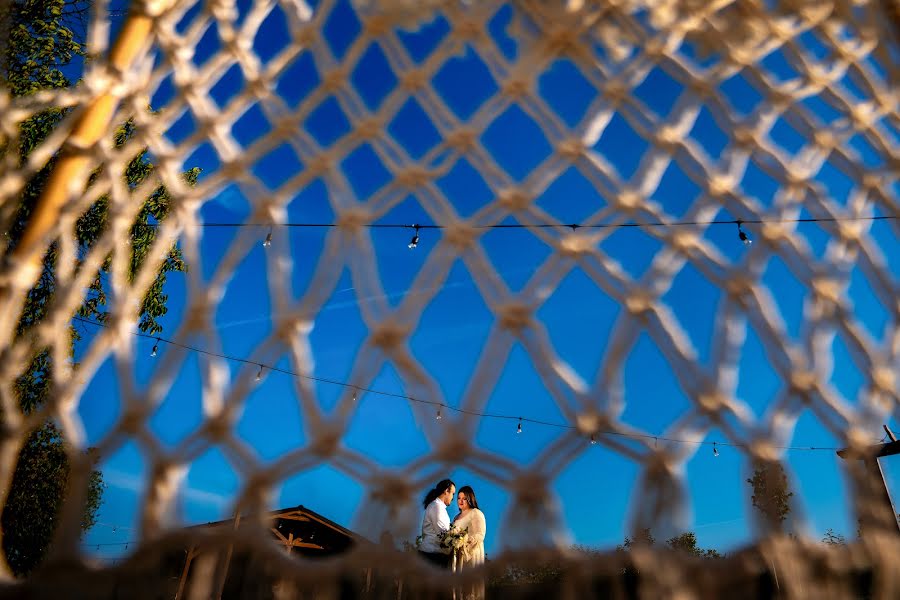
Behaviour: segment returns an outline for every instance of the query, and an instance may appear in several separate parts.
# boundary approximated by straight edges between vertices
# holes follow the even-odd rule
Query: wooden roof
[[[270,531],[279,543],[291,549],[297,549],[305,554],[329,554],[342,551],[350,546],[360,543],[370,543],[367,539],[312,510],[302,505],[270,511],[267,516],[270,521]],[[240,519],[234,516],[233,518],[197,526],[205,528],[228,527],[237,527]]]

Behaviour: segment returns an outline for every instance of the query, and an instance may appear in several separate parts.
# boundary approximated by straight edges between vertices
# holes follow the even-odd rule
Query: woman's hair
[[[423,507],[426,507],[439,496],[455,485],[452,480],[446,479],[441,481],[432,489],[427,493],[423,501]]]
[[[474,509],[479,508],[473,488],[469,486],[464,486],[457,492],[464,495],[468,503],[469,508]]]

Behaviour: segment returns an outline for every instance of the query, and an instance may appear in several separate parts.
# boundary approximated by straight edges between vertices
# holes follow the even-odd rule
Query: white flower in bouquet
[[[460,552],[465,553],[468,546],[468,534],[466,530],[460,530],[451,528],[451,529],[443,534],[440,544],[442,548],[449,549],[455,553]]]

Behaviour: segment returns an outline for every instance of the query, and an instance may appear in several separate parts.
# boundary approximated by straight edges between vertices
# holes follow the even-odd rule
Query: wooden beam
[[[871,446],[862,453],[854,452],[849,448],[838,450],[837,454],[843,459],[854,459],[862,461],[865,468],[872,482],[880,481],[881,485],[876,493],[882,506],[881,510],[886,510],[893,518],[894,524],[900,527],[890,493],[879,459],[900,454],[900,441],[896,441],[892,432],[885,424],[884,428],[888,436],[892,438],[891,442]]]
[[[295,537],[292,531],[286,539],[277,529],[272,528],[271,531],[273,531],[281,543],[287,547],[290,554],[290,548],[297,547],[324,550],[323,546],[310,542],[305,542],[301,537]]]
[[[279,539],[281,542],[286,544],[288,543],[288,539],[283,536],[280,531],[276,528],[270,528],[270,531],[276,535]]]
[[[284,515],[279,515],[275,517],[276,519],[289,520],[293,520],[297,521],[308,522],[312,520],[305,515],[301,514],[282,514]]]
[[[175,596],[175,600],[180,600],[183,598],[183,594],[187,578],[191,564],[195,554],[195,547],[191,546],[187,554],[182,574],[179,583],[178,589]]]
[[[216,588],[213,597],[219,600],[221,599],[228,572],[230,562],[233,552],[233,544],[229,544],[225,554],[225,559],[217,565],[218,576],[216,584]],[[237,530],[239,526],[241,515],[237,513],[235,513],[233,529]]]
[[[321,546],[314,543],[309,542],[305,542],[298,538],[294,540],[292,546],[295,547],[299,547],[313,549],[324,550],[324,547]]]
[[[851,452],[850,448],[844,448],[836,452],[842,459],[852,458],[856,458],[860,460],[866,460],[869,458],[880,458],[900,454],[900,441],[893,441],[885,443],[871,446],[860,455],[856,453]]]
[[[307,520],[313,521],[325,526],[332,530],[337,532],[347,537],[347,532],[340,529],[333,524],[326,522],[309,514]]]

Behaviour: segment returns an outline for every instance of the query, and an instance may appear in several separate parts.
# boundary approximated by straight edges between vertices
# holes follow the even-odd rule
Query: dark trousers
[[[448,554],[419,551],[420,556],[427,561],[441,568],[445,569],[450,567],[450,562],[451,556]]]

